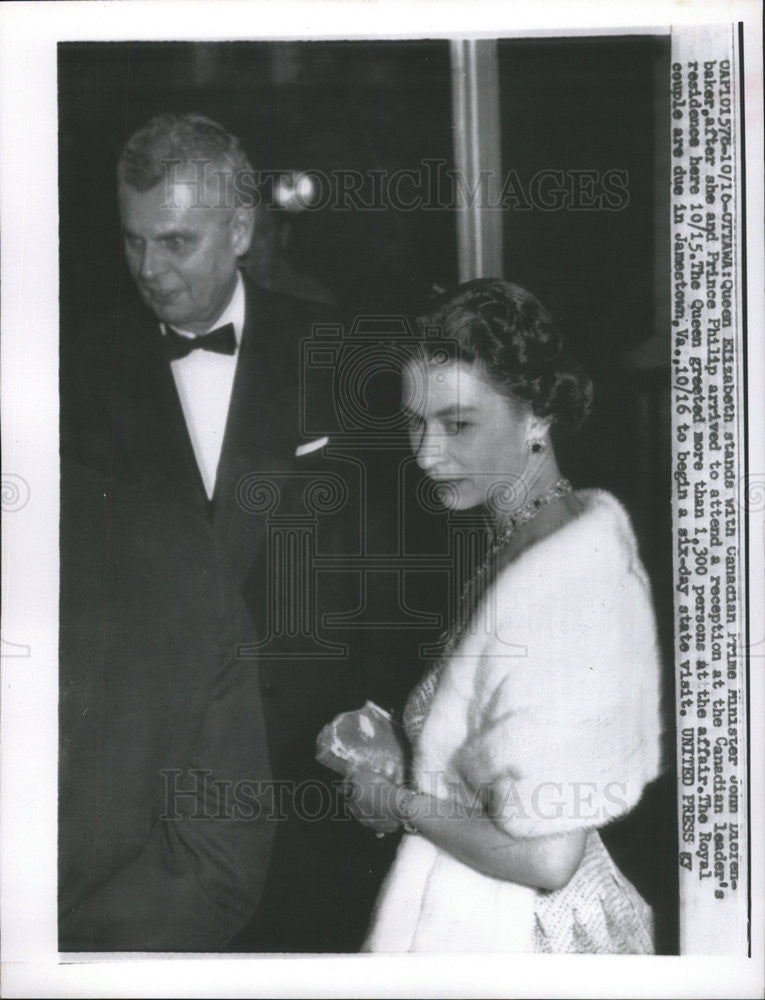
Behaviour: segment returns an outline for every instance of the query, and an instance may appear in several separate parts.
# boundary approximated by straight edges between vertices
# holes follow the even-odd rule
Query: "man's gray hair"
[[[212,177],[210,171],[225,171],[234,177],[233,185],[226,184],[226,191],[233,189],[234,205],[241,204],[249,191],[251,198],[255,180],[253,167],[237,138],[226,131],[220,124],[198,113],[164,113],[155,117],[131,135],[124,147],[118,163],[117,180],[140,192],[149,190],[168,177],[180,165],[197,163],[197,177]]]

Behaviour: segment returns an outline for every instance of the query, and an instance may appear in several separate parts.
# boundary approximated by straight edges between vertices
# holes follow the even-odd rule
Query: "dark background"
[[[503,220],[505,277],[529,288],[560,318],[596,381],[596,409],[584,433],[562,455],[564,469],[577,484],[611,489],[630,509],[653,582],[666,663],[667,759],[673,761],[671,534],[669,474],[668,221],[668,39],[647,37],[583,38],[503,40],[498,44],[503,173],[513,169],[524,184],[541,169],[626,170],[630,203],[620,211],[508,210]],[[157,43],[66,43],[59,46],[61,344],[66,352],[66,330],[134,292],[122,262],[114,177],[118,153],[130,132],[161,111],[200,111],[239,136],[257,170],[384,171],[417,168],[428,158],[454,168],[450,47],[448,41],[393,42]],[[456,222],[452,209],[349,211],[262,212],[248,267],[264,285],[335,303],[347,318],[422,312],[433,286],[449,287],[458,277]],[[607,830],[611,849],[657,910],[660,951],[673,952],[677,946],[675,779],[671,772],[632,818]],[[381,371],[379,385],[369,384],[373,406],[395,406],[389,371]],[[402,679],[402,688],[413,684],[421,669],[412,638],[412,666]],[[446,521],[433,516],[431,530],[437,548]]]

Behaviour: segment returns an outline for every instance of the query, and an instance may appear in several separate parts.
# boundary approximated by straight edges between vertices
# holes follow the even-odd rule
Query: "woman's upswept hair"
[[[533,295],[519,286],[493,277],[465,282],[442,299],[432,312],[417,320],[421,336],[420,345],[427,358],[449,357],[481,367],[492,384],[509,397],[529,401],[535,416],[551,418],[551,429],[562,435],[574,434],[592,410],[593,383],[581,365],[568,355],[562,336],[549,313]]]

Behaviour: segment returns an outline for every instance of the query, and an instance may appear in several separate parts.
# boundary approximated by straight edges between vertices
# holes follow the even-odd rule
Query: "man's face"
[[[172,183],[161,182],[149,191],[140,192],[125,184],[120,185],[120,203],[126,260],[143,300],[160,320],[179,328],[199,334],[209,330],[228,303],[235,287],[238,257],[245,253],[252,239],[253,220],[251,211],[243,208],[205,206],[205,197],[199,196],[192,172],[187,180],[179,170]]]

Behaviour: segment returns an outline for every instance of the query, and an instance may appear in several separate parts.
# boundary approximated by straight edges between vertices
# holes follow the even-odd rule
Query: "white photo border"
[[[277,2],[273,0],[219,0],[214,5],[182,0],[82,0],[76,3],[5,3],[0,10],[0,216],[2,227],[3,584],[1,898],[3,992],[7,997],[68,996],[368,996],[745,997],[761,995],[763,959],[763,742],[760,721],[765,703],[762,664],[765,657],[763,511],[749,511],[749,544],[751,665],[750,690],[752,956],[747,959],[590,956],[481,956],[480,961],[456,956],[318,956],[312,957],[87,955],[80,961],[60,961],[56,945],[56,886],[58,563],[58,331],[57,42],[62,41],[283,39],[288,38],[379,38],[664,33],[691,23],[743,23],[746,46],[745,82],[747,185],[749,471],[753,485],[765,486],[762,404],[765,394],[765,321],[763,301],[762,50],[760,7],[754,0],[683,2],[546,3],[415,0]]]

